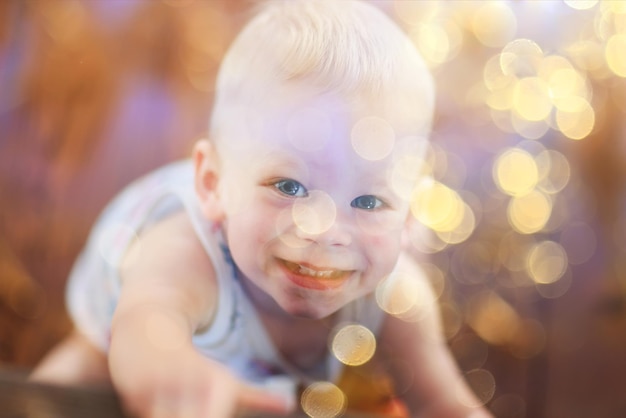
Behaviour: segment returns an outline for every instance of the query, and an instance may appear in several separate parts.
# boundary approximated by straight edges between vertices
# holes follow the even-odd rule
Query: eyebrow
[[[268,167],[263,167],[263,172],[268,174],[273,171],[278,171],[278,169],[284,170],[303,171],[301,170],[308,171],[308,165],[304,163],[301,159],[292,155],[288,153],[282,152],[269,152],[259,156],[259,159],[272,158],[272,164],[267,166]]]

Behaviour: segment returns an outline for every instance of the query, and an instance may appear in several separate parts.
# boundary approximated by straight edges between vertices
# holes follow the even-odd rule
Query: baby
[[[267,2],[237,38],[221,64],[208,140],[197,142],[190,160],[171,164],[133,183],[104,211],[72,273],[68,286],[68,305],[77,331],[50,353],[33,374],[35,380],[63,382],[92,382],[110,379],[128,411],[140,417],[227,417],[244,413],[287,414],[300,407],[310,416],[336,416],[357,411],[389,416],[489,417],[464,382],[442,338],[435,300],[417,264],[405,253],[403,234],[410,218],[411,190],[420,179],[418,164],[426,147],[434,105],[433,82],[421,58],[404,33],[377,7],[353,1],[302,0]]]

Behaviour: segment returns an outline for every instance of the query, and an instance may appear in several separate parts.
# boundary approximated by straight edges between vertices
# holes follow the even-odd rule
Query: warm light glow
[[[538,187],[543,191],[550,194],[555,194],[560,192],[568,185],[571,175],[571,169],[568,159],[560,152],[553,150],[543,150],[535,159],[538,168],[540,181]]]
[[[447,232],[452,231],[460,225],[464,217],[465,205],[458,193],[441,183],[434,181],[425,181],[417,188],[413,199],[411,203],[411,211],[415,218],[433,230]]]
[[[521,359],[529,359],[539,354],[545,348],[546,342],[546,331],[544,327],[539,321],[532,319],[525,319],[520,322],[514,338],[511,342],[509,349],[514,356]]]
[[[434,19],[443,7],[443,5],[435,1],[417,1],[393,0],[393,6],[396,14],[400,20],[411,26],[415,26],[421,22]]]
[[[474,14],[471,21],[471,28],[478,40],[485,45],[489,47],[502,47],[514,37],[517,27],[517,20],[515,16],[507,3],[498,1],[483,2]]]
[[[557,109],[556,118],[556,122],[558,127],[563,134],[570,139],[579,140],[584,138],[590,134],[594,127],[595,123],[595,113],[592,107],[585,99],[572,97],[569,110]]]
[[[354,324],[352,325],[346,325],[336,332],[332,340],[331,349],[335,357],[344,364],[351,366],[356,366],[361,365],[369,361],[374,355],[376,348],[376,339],[373,333],[367,328],[361,325]]]
[[[520,323],[520,318],[515,309],[507,302],[494,292],[490,291],[485,291],[472,296],[468,304],[467,312],[466,316],[468,323],[477,334],[484,340],[493,344],[500,345],[508,343],[513,337]]]
[[[448,60],[451,54],[452,45],[448,34],[444,28],[436,21],[431,23],[423,23],[411,31],[410,34],[423,57],[429,66],[434,67]]]
[[[424,159],[414,155],[407,155],[402,157],[394,163],[390,176],[390,182],[394,192],[402,198],[408,201],[411,197],[416,186],[418,176],[423,174],[425,168],[424,165]]]
[[[298,199],[293,205],[291,210],[294,224],[305,234],[314,235],[319,235],[331,228],[335,221],[336,215],[336,207],[331,197],[324,192],[317,190],[309,191],[309,197],[305,199]]]
[[[550,126],[547,122],[547,117],[536,121],[530,120],[525,118],[516,112],[511,112],[511,124],[514,130],[523,137],[527,139],[537,140],[543,137],[549,130]]]
[[[547,284],[555,282],[563,276],[568,265],[568,260],[566,252],[561,245],[553,241],[547,241],[539,242],[529,251],[527,261],[527,271],[530,277],[537,283]]]
[[[433,301],[424,296],[431,294],[426,277],[416,277],[414,272],[410,273],[406,273],[402,271],[396,271],[378,284],[375,294],[377,302],[380,308],[389,314],[400,318],[407,321],[415,321],[420,319],[430,310]]]
[[[463,312],[455,305],[450,303],[443,303],[440,307],[440,312],[442,320],[443,326],[443,331],[447,339],[450,340],[459,333],[464,324]]]
[[[463,202],[459,210],[460,219],[459,221],[455,220],[453,223],[456,227],[449,229],[445,229],[435,230],[435,232],[442,241],[451,244],[458,244],[469,239],[476,226],[476,218],[472,209],[467,203]]]
[[[304,412],[311,418],[332,418],[341,416],[345,411],[347,404],[346,398],[343,392],[336,386],[329,382],[315,382],[307,387],[302,394],[301,399],[301,405]]]
[[[610,11],[615,14],[619,15],[620,14],[626,14],[626,2],[617,0],[613,0],[615,1],[605,1],[601,3],[603,7],[605,7]]]
[[[566,111],[574,111],[577,109],[571,106],[572,98],[580,97],[586,100],[588,95],[586,80],[580,73],[572,68],[564,68],[556,70],[551,73],[547,80],[549,87],[550,96],[553,104],[557,108]]]
[[[538,183],[538,170],[533,156],[526,151],[519,148],[513,148],[505,151],[498,157],[494,165],[493,177],[495,182],[504,193],[513,196],[523,196],[531,192]]]
[[[499,91],[514,84],[517,78],[514,74],[505,74],[501,64],[501,55],[495,55],[486,62],[483,68],[483,80],[487,88],[491,91]]]
[[[619,77],[626,77],[626,52],[626,33],[622,34],[617,34],[612,36],[608,41],[606,45],[605,54],[607,64],[611,70]]]
[[[388,156],[393,149],[395,142],[395,132],[389,122],[384,119],[376,117],[367,117],[358,121],[353,127],[351,133],[351,143],[356,153],[363,158],[371,161],[380,160]]]
[[[526,266],[526,255],[528,251],[534,243],[533,235],[521,234],[515,231],[508,231],[501,239],[498,244],[498,256],[503,265],[509,270],[515,272],[519,272],[525,270]]]
[[[256,182],[223,182],[230,214],[265,212],[262,231],[279,253],[308,257],[358,270],[366,262],[353,250],[348,255],[333,245],[323,257],[318,235],[345,228],[368,238],[374,253],[386,237],[401,236],[403,248],[419,259],[417,271],[396,269],[381,278],[372,296],[384,314],[419,327],[430,312],[441,313],[443,332],[478,399],[497,417],[527,416],[530,405],[498,380],[498,396],[494,398],[495,380],[486,369],[505,356],[526,361],[533,357],[570,359],[589,335],[618,340],[622,305],[620,283],[626,271],[626,0],[462,1],[410,0],[371,1],[408,33],[408,42],[374,46],[366,39],[362,48],[380,47],[410,59],[407,48],[419,49],[435,83],[435,118],[417,83],[431,80],[387,61],[390,80],[369,72],[337,83],[304,75],[287,81],[290,85],[321,81],[313,90],[326,93],[341,84],[341,96],[356,106],[353,113],[338,113],[311,97],[281,113],[279,122],[267,117],[268,106],[281,102],[277,85],[253,76],[273,70],[241,67],[244,80],[232,80],[236,94],[215,91],[219,67],[254,2],[226,7],[202,0],[96,1],[69,0],[0,2],[8,27],[0,29],[4,61],[0,114],[7,115],[0,141],[0,186],[6,186],[6,239],[0,232],[0,290],[8,312],[22,322],[54,314],[55,305],[45,280],[56,280],[57,267],[47,279],[47,264],[67,259],[102,198],[159,160],[188,156],[190,141],[207,132],[211,103],[223,103],[209,131],[219,150],[252,163],[225,164],[226,172],[255,176]],[[135,268],[147,249],[138,225],[119,220],[99,227],[89,245],[108,269]],[[376,341],[373,328],[340,321],[327,341],[334,365],[355,372],[378,365],[371,360],[384,341]],[[313,417],[351,415],[342,380],[341,389],[330,382],[314,383],[303,392],[301,413]],[[368,184],[350,167],[340,167],[333,181],[315,179],[308,167],[346,149],[381,170],[374,184]],[[185,341],[173,317],[159,314],[148,318],[139,333],[159,350],[176,350]],[[265,175],[303,180],[310,193],[269,209],[260,197]],[[269,155],[250,155],[250,141],[271,141],[278,138],[299,155],[260,173]],[[404,393],[418,381],[406,360],[391,359],[401,370],[397,393]],[[363,194],[378,196],[388,204],[370,212],[349,207],[350,201]],[[138,164],[114,172],[110,183],[98,178],[119,153]],[[322,73],[348,63],[357,72],[371,67],[340,54],[323,63]],[[593,320],[580,323],[596,332],[585,335],[576,320],[590,314]],[[70,199],[69,192],[86,192],[86,200]],[[246,86],[258,87],[250,101],[245,95]],[[375,91],[362,92],[361,75]],[[599,295],[598,303],[575,305]],[[555,416],[569,413],[551,404]],[[343,118],[359,115],[352,126]]]
[[[468,406],[475,407],[488,403],[492,398],[495,393],[496,387],[496,382],[492,373],[484,369],[475,369],[466,373],[464,377],[466,381],[476,396],[476,399],[469,399],[459,394],[458,398],[460,402]]]
[[[548,299],[555,299],[561,297],[566,294],[571,286],[572,282],[572,277],[571,270],[568,269],[559,279],[553,282],[549,283],[541,283],[535,282],[535,289],[543,298]]]
[[[516,39],[509,43],[504,47],[500,56],[500,64],[503,74],[508,75],[513,75],[519,78],[535,76],[538,68],[543,57],[543,52],[537,43],[529,39]]]
[[[538,77],[526,77],[521,79],[516,83],[513,95],[513,110],[519,114],[523,118],[533,121],[539,121],[547,118],[552,110],[552,104],[550,98],[550,90],[549,86],[545,81]]]
[[[511,225],[517,232],[528,234],[538,232],[545,226],[549,219],[552,212],[552,203],[549,197],[538,191],[533,191],[525,195],[512,198],[508,207],[508,218]]]
[[[577,10],[587,10],[592,8],[595,7],[599,0],[563,0],[565,4],[566,4],[570,7]]]

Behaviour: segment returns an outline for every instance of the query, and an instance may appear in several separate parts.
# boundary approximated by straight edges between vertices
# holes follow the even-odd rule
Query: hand
[[[183,316],[176,313],[147,307],[135,310],[126,315],[117,317],[113,324],[109,360],[111,378],[124,406],[132,415],[142,418],[229,418],[242,411],[256,411],[281,415],[289,412],[292,402],[275,394],[246,384],[238,379],[227,367],[200,354],[192,344],[190,331]]]
[[[180,417],[229,418],[246,411],[259,411],[274,415],[288,413],[290,409],[288,400],[282,398],[277,395],[249,385],[239,380],[225,366],[204,357],[191,346],[170,355],[155,355],[146,353],[133,361],[120,359],[111,362],[111,369],[113,380],[125,407],[134,416],[145,418],[169,418]]]

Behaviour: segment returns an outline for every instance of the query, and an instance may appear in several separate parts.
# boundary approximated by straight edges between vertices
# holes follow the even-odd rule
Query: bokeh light
[[[567,185],[570,179],[571,173],[570,165],[568,159],[560,152],[553,150],[543,150],[535,159],[539,173],[539,182],[538,186],[541,191],[550,194],[555,194],[561,192]]]
[[[466,319],[475,332],[484,340],[495,345],[505,345],[513,339],[516,331],[520,325],[521,319],[515,309],[511,305],[495,292],[491,291],[485,291],[475,295],[469,300],[466,315]]]
[[[538,170],[533,157],[526,151],[518,148],[514,148],[506,151],[499,156],[494,165],[494,180],[503,192],[509,195],[520,197],[526,195],[534,189],[538,182]]]
[[[415,187],[415,183],[419,175],[427,169],[424,165],[424,160],[418,156],[412,154],[400,157],[394,164],[390,174],[390,183],[395,193],[402,198],[406,200],[410,200]]]
[[[466,405],[473,407],[476,407],[485,404],[491,400],[496,390],[496,382],[492,373],[485,369],[475,369],[468,372],[464,376],[470,387],[477,396],[476,400],[471,400],[459,394],[459,400]]]
[[[595,113],[591,105],[585,99],[572,97],[570,103],[568,110],[561,109],[557,109],[556,114],[556,123],[560,131],[567,137],[574,140],[579,140],[589,136],[595,125]]]
[[[561,245],[553,241],[543,241],[534,245],[529,251],[527,261],[527,271],[529,275],[535,282],[545,284],[554,282],[561,278],[567,269],[568,261],[567,254]]]
[[[579,10],[585,10],[590,9],[594,7],[598,4],[599,0],[563,0],[568,6],[574,9]]]
[[[519,232],[524,233],[534,233],[540,231],[546,224],[550,217],[552,209],[552,203],[549,197],[538,191],[533,191],[525,195],[512,198],[508,207],[508,212],[509,220],[513,228]]]
[[[459,233],[461,237],[467,237],[473,229],[473,214],[465,212],[471,212],[471,208],[465,203],[456,191],[439,182],[433,180],[431,181],[424,181],[416,190],[411,205],[411,210],[416,219],[433,230],[439,232],[450,232],[454,231]]]
[[[315,382],[308,386],[303,392],[301,396],[301,405],[304,412],[311,418],[332,418],[341,416],[344,412],[347,406],[346,398],[343,392],[337,386],[330,382]]]
[[[414,272],[409,273],[401,271],[394,272],[378,284],[375,294],[377,302],[381,309],[389,314],[407,321],[415,321],[421,319],[432,307],[433,300],[425,296],[430,295],[429,288],[429,281],[424,277],[416,277]]]
[[[472,31],[481,43],[489,47],[501,47],[505,45],[514,37],[517,29],[517,18],[506,2],[498,1],[493,1],[481,3],[472,17],[471,24]]]
[[[490,404],[490,409],[495,416],[504,418],[525,417],[526,416],[526,402],[522,396],[516,394],[506,393],[505,394],[495,397]]]
[[[352,324],[341,327],[333,336],[331,345],[331,349],[335,357],[344,364],[351,366],[356,366],[361,365],[369,361],[376,351],[376,339],[373,333],[367,328],[361,325],[356,324]]]
[[[390,154],[395,144],[395,133],[390,123],[381,118],[370,116],[357,121],[354,125],[351,132],[351,139],[352,145],[357,154],[363,158],[370,161],[381,160]]]
[[[332,198],[325,192],[318,190],[309,191],[308,199],[298,199],[293,205],[291,210],[294,224],[303,232],[310,235],[319,235],[329,230],[335,222],[336,216],[336,207]]]

